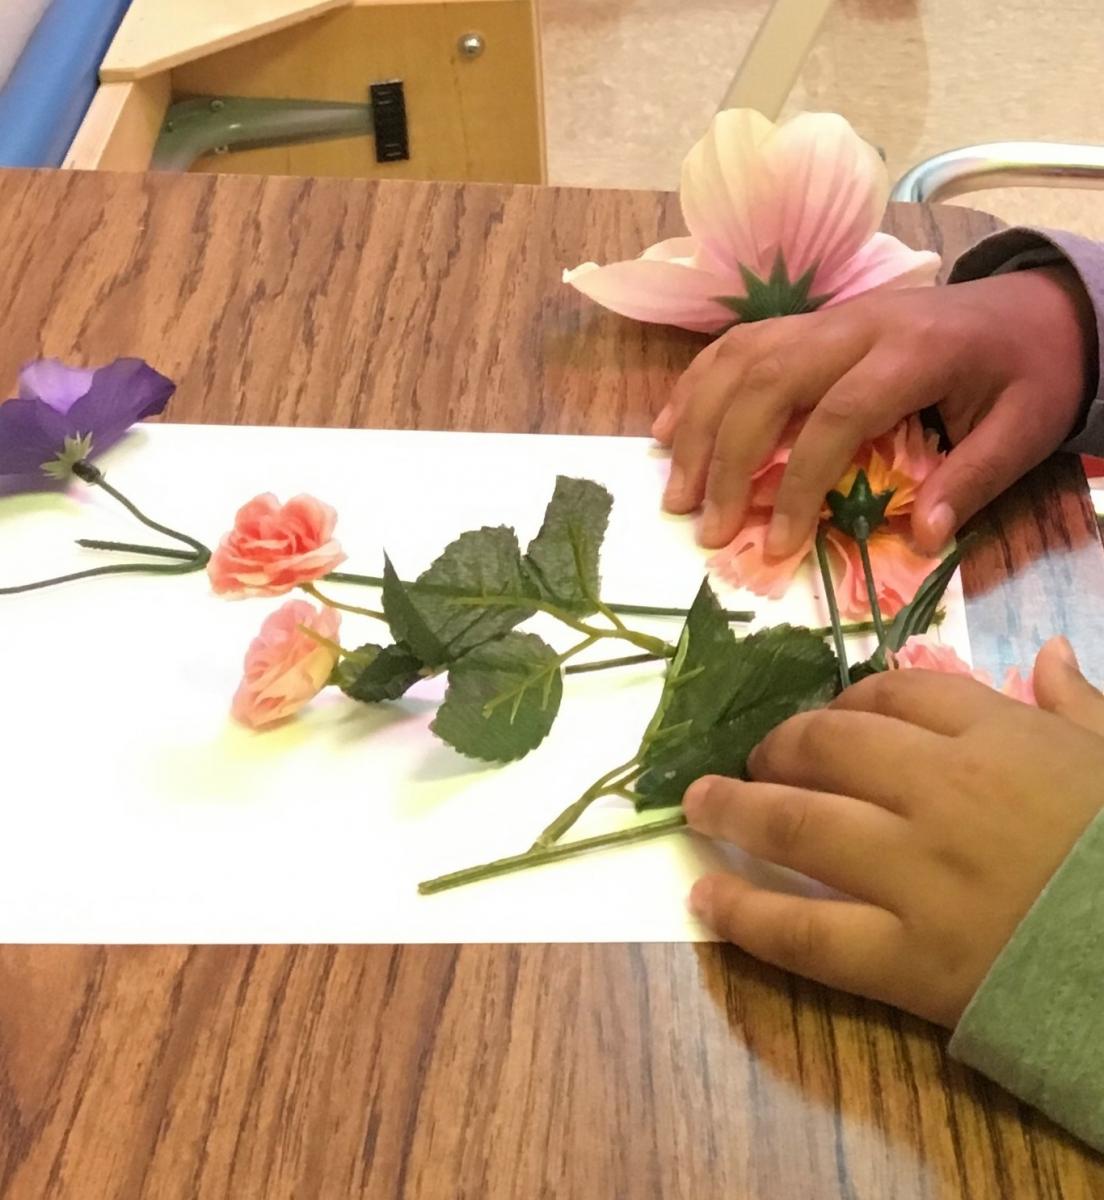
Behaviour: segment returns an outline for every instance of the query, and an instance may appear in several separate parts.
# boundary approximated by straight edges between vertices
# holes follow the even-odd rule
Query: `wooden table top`
[[[14,1200],[330,1200],[371,1197],[423,1200],[718,1200],[1104,1197],[1103,1163],[998,1089],[945,1057],[942,1032],[881,1006],[828,992],[716,945],[623,945],[212,947],[10,947],[0,950],[0,1196]],[[687,333],[632,324],[593,308],[558,282],[562,266],[625,257],[681,228],[675,199],[652,193],[256,178],[0,172],[0,385],[9,395],[20,363],[44,353],[89,363],[140,354],[180,383],[171,418],[196,421],[641,434],[701,340]],[[973,641],[986,664],[1023,658],[1049,632],[1068,631],[1094,676],[1104,678],[1099,598],[1104,592],[1104,559],[1077,465],[1066,458],[1045,465],[979,522],[993,534],[966,565]],[[996,223],[969,210],[898,207],[886,225],[908,242],[954,255]]]

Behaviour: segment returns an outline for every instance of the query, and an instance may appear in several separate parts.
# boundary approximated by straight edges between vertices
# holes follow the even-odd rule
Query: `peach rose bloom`
[[[322,578],[344,561],[346,556],[333,536],[337,515],[332,507],[309,495],[299,495],[282,506],[275,495],[268,493],[255,497],[238,511],[233,529],[223,537],[207,567],[214,593],[234,598],[281,595],[301,584]]]
[[[966,675],[987,686],[993,687],[993,681],[987,672],[971,668],[951,647],[941,645],[925,635],[911,637],[900,650],[891,655],[891,669],[923,669],[942,673]],[[1030,705],[1036,704],[1031,676],[1023,677],[1013,668],[1009,668],[1001,690],[1002,694]]]
[[[868,543],[881,614],[889,620],[907,603],[938,560],[914,553],[909,544],[911,514],[920,485],[941,462],[936,434],[925,430],[917,417],[910,417],[885,435],[861,446],[853,465],[835,489],[847,494],[859,468],[865,470],[873,492],[894,491],[886,513],[888,523],[874,532]],[[795,553],[783,559],[767,558],[764,551],[765,536],[784,471],[802,422],[792,422],[777,448],[753,477],[749,509],[744,525],[733,541],[709,560],[710,569],[728,582],[772,599],[781,597],[813,547],[812,535]],[[851,538],[828,525],[826,533],[833,579],[841,614],[849,620],[869,616],[869,604],[858,546]]]
[[[232,704],[232,714],[240,723],[255,729],[267,727],[296,714],[326,685],[338,657],[335,651],[311,638],[300,626],[308,628],[330,641],[337,641],[341,617],[334,609],[324,608],[320,611],[304,600],[290,600],[266,618],[257,637],[252,642],[245,657],[243,678]]]

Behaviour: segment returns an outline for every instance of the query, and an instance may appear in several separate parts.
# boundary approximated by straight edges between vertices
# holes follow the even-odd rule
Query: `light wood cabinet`
[[[147,170],[170,104],[191,95],[312,100],[367,103],[371,83],[402,80],[409,138],[409,159],[378,163],[374,138],[366,135],[205,155],[191,169],[248,173],[540,183],[545,177],[539,42],[534,0],[188,0],[136,0],[102,64],[102,85],[64,163],[71,168]],[[464,53],[464,39],[475,36],[476,54]]]

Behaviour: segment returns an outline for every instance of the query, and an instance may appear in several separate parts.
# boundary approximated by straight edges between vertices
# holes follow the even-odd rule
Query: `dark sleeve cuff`
[[[1068,264],[1078,276],[1094,311],[1096,343],[1091,360],[1095,365],[1091,377],[1087,382],[1085,404],[1077,426],[1063,448],[1069,451],[1097,455],[1104,454],[1104,382],[1101,377],[1101,348],[1104,344],[1104,245],[1072,233],[1031,228],[1018,227],[989,236],[961,256],[953,266],[948,282],[952,284],[1000,274],[1008,271],[1048,265]]]

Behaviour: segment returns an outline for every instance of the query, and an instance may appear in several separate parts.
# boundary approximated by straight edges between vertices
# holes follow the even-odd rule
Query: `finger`
[[[934,369],[906,358],[902,352],[885,349],[872,351],[827,391],[813,410],[795,442],[779,488],[766,545],[767,553],[778,558],[793,552],[817,522],[827,492],[834,488],[851,466],[862,443],[886,433],[901,420],[941,399],[941,385]]]
[[[667,403],[654,420],[651,435],[664,446],[670,446],[676,429],[689,399],[704,375],[708,373],[723,341],[731,335],[732,330],[701,350],[678,380]]]
[[[718,431],[727,412],[736,403],[747,413],[786,413],[778,427],[784,426],[791,412],[808,409],[863,351],[856,353],[857,337],[850,322],[824,325],[822,315],[816,312],[736,327],[720,342],[707,367],[693,379],[674,434],[671,476],[664,502],[670,512],[690,513],[702,503]],[[749,469],[754,470],[766,455],[762,453]]]
[[[909,827],[903,819],[881,808],[842,796],[765,783],[754,783],[708,776],[696,782],[685,795],[683,809],[691,828],[709,836],[729,842],[760,858],[797,871],[852,896],[895,911],[902,896],[906,864],[909,857]]]
[[[671,470],[663,501],[665,509],[674,513],[688,513],[698,508],[703,499],[705,482],[717,432],[725,413],[736,396],[744,366],[733,351],[714,356],[709,368],[694,378],[689,395],[682,404],[678,423],[673,433]]]
[[[910,964],[906,934],[899,918],[872,905],[842,900],[812,899],[771,892],[731,874],[705,876],[694,885],[689,904],[701,920],[725,939],[765,962],[838,989],[896,1003],[907,985]]]
[[[1092,732],[1104,736],[1104,696],[1082,674],[1073,648],[1065,637],[1056,637],[1048,641],[1041,649],[1036,659],[1033,675],[1034,694],[1039,707],[1063,717]]]
[[[701,545],[712,548],[723,547],[733,540],[743,523],[755,473],[766,461],[781,440],[791,414],[789,407],[737,403],[729,408],[722,421],[715,440],[707,475],[704,512],[700,533]]]
[[[1045,405],[1033,390],[1014,386],[1004,392],[995,405],[925,481],[918,494],[913,515],[913,536],[921,552],[937,554],[965,521],[1058,447],[1064,432],[1050,428]]]
[[[911,724],[875,713],[824,709],[794,716],[770,732],[748,759],[748,773],[755,780],[853,797],[908,816],[928,790],[948,745],[940,735]]]
[[[875,714],[947,737],[959,736],[973,726],[1005,712],[1010,701],[990,687],[965,675],[946,674],[929,670],[908,668],[875,674],[846,689],[832,701],[831,709],[858,714]]]

